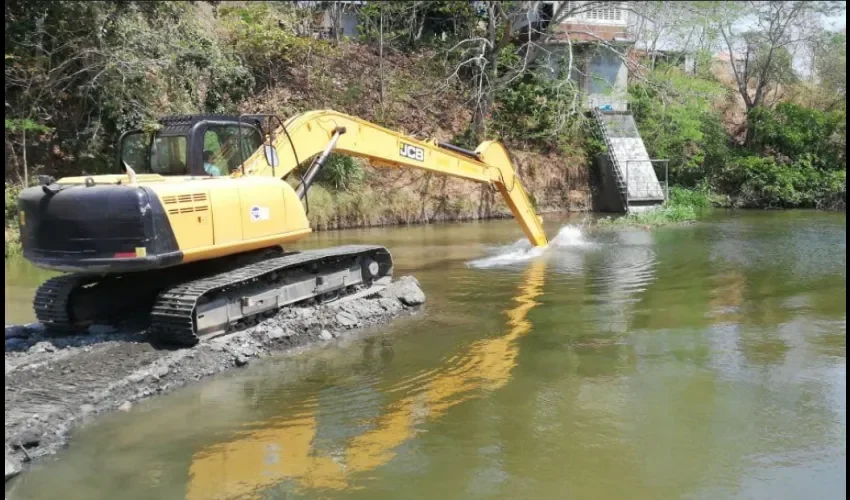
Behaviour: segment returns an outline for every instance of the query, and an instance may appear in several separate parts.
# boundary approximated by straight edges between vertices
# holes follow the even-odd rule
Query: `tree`
[[[6,50],[5,78],[6,116],[17,118],[6,125],[7,170],[19,170],[18,158],[30,158],[32,164],[44,165],[48,173],[61,175],[63,171],[94,172],[111,167],[111,149],[119,133],[161,115],[196,112],[204,108],[219,112],[235,106],[233,102],[252,90],[253,78],[231,54],[223,53],[214,33],[197,14],[203,6],[180,2],[82,2],[78,1],[28,2],[6,2],[5,46]],[[29,122],[52,128],[56,133],[47,135],[39,148],[31,148],[31,141],[22,141],[35,130],[27,126]]]
[[[822,16],[844,8],[839,2],[804,1],[779,1],[717,2],[715,12],[719,28],[725,47],[728,51],[731,69],[748,114],[753,109],[763,105],[769,92],[776,92],[782,85],[793,79],[792,59],[799,48],[822,30],[820,20]],[[747,145],[752,141],[748,126]]]
[[[564,22],[569,18],[607,6],[610,2],[589,1],[583,2],[558,2],[554,5],[547,2],[519,2],[486,1],[474,3],[479,7],[478,14],[482,19],[468,35],[447,50],[447,61],[451,60],[453,69],[449,71],[449,79],[466,74],[472,90],[473,118],[472,131],[479,138],[486,135],[486,122],[498,94],[529,71],[536,69],[538,60],[543,56],[553,56],[549,43],[558,38],[566,42],[567,56],[561,64],[562,73],[568,79],[574,74],[575,62],[570,35],[578,32],[569,32]],[[596,37],[596,44],[616,53],[625,61],[629,60],[627,51],[602,38]],[[579,32],[592,40],[595,36],[592,32]]]
[[[637,15],[634,24],[633,33],[638,49],[646,52],[649,60],[647,64],[649,71],[653,70],[658,62],[658,56],[664,51],[679,55],[698,56],[705,53],[710,53],[716,44],[719,34],[704,2],[694,1],[650,1],[632,3],[632,8]],[[707,66],[694,61],[694,72]]]
[[[826,32],[821,34],[812,41],[812,73],[813,81],[819,92],[819,99],[823,104],[825,110],[830,111],[846,105],[846,34]]]
[[[38,134],[50,132],[51,128],[36,122],[30,119],[25,119],[5,118],[6,144],[7,152],[15,157],[15,149],[17,145],[11,135],[19,134],[20,140],[19,144],[22,154],[21,164],[24,172],[16,172],[21,183],[26,188],[29,182],[29,175],[27,159],[27,132]],[[15,161],[16,165],[19,162]]]

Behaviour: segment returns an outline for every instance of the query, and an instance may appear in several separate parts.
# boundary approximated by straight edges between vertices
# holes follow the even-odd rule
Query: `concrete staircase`
[[[616,191],[620,211],[627,213],[654,209],[663,204],[665,200],[665,193],[656,175],[655,170],[630,112],[605,110],[595,107],[592,111],[597,135],[605,142],[607,153],[602,163],[603,171],[603,189]]]

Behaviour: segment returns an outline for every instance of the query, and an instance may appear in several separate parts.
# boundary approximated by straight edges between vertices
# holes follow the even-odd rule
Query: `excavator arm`
[[[277,160],[276,165],[270,165],[262,147],[245,162],[243,170],[234,175],[285,177],[302,162],[330,150],[352,156],[368,159],[374,167],[413,168],[492,185],[499,190],[532,245],[542,247],[548,244],[539,216],[535,213],[527,194],[516,174],[507,151],[499,142],[485,140],[473,153],[431,141],[421,141],[357,118],[330,110],[317,110],[293,116],[273,136]]]

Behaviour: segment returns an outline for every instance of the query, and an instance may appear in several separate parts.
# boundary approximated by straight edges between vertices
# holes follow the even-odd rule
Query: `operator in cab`
[[[213,163],[213,153],[210,151],[203,151],[203,166],[204,170],[208,175],[213,176],[220,176],[221,172],[219,168]]]

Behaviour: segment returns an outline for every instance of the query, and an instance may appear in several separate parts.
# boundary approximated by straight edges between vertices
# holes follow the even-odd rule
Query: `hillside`
[[[284,118],[311,109],[332,108],[423,139],[460,140],[469,145],[468,133],[473,116],[471,97],[459,80],[448,80],[444,54],[432,44],[402,49],[370,40],[333,42],[299,35],[296,24],[303,13],[286,5],[231,3],[94,4],[71,2],[14,10],[6,45],[35,37],[41,28],[58,34],[53,50],[33,51],[22,45],[7,55],[7,114],[34,117],[6,123],[6,229],[15,221],[14,195],[24,176],[47,174],[58,176],[112,171],[115,141],[121,131],[142,125],[159,115],[208,112],[275,112]],[[310,191],[310,219],[318,229],[502,217],[510,214],[495,192],[473,183],[412,171],[378,171],[361,162],[334,158],[328,168],[343,178],[326,175]],[[521,176],[539,210],[587,210],[590,198],[588,161],[580,149],[568,155],[548,147],[526,147],[507,141]],[[37,96],[28,90],[32,84],[43,87]],[[7,231],[7,243],[13,243],[15,231]],[[39,26],[32,18],[40,16],[46,24]]]
[[[372,45],[349,42],[328,49],[321,57],[310,56],[287,68],[274,85],[240,104],[240,110],[273,109],[285,116],[305,110],[331,108],[398,130],[417,138],[453,141],[468,129],[472,116],[462,91],[446,82],[436,52],[427,50],[413,53],[390,52],[383,57],[384,84],[383,103],[381,97],[381,80],[373,69],[381,66],[378,48]],[[356,159],[363,175],[345,189],[335,189],[326,183],[315,186],[310,193],[311,219],[318,228],[331,228],[501,217],[511,215],[497,193],[471,182],[416,171],[375,169]],[[511,147],[516,167],[540,210],[587,210],[590,203],[589,169],[585,155],[566,156],[558,153]]]

